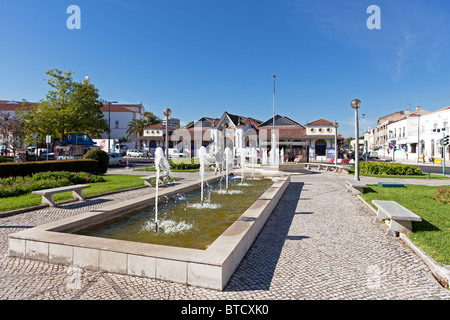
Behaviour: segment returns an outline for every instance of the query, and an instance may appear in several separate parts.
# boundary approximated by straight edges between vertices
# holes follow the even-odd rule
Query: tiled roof
[[[330,121],[324,119],[321,119],[314,121],[310,123],[306,124],[306,126],[318,126],[320,125],[325,126],[323,125],[327,126],[332,125],[330,126],[334,125],[334,123]]]
[[[129,107],[137,107],[141,105],[134,105],[116,104],[111,104],[111,109],[109,109],[109,105],[107,104],[105,104],[99,109],[103,112],[109,112],[109,110],[112,112],[128,112],[137,113],[137,111]]]

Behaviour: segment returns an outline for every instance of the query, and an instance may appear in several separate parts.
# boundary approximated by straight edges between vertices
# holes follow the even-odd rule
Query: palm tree
[[[136,136],[135,137],[138,141],[138,137],[142,136],[144,131],[144,128],[149,125],[148,124],[147,120],[141,119],[134,119],[128,123],[128,124],[126,133],[128,138],[132,135]],[[139,148],[141,148],[141,141],[139,141]]]

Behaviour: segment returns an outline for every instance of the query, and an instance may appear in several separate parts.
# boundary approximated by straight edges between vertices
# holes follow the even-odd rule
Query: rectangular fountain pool
[[[196,249],[205,249],[210,245],[262,195],[274,182],[270,179],[247,179],[243,181],[238,177],[230,179],[226,190],[224,181],[205,187],[204,201],[202,203],[200,190],[184,194],[178,194],[164,200],[158,207],[159,224],[156,232],[155,213],[155,205],[125,214],[118,218],[74,232],[75,234],[148,243]]]
[[[148,196],[134,199],[33,228],[9,235],[9,256],[31,259],[94,270],[155,278],[215,289],[222,290],[262,228],[290,182],[290,176],[282,176],[268,186],[267,190],[260,196],[234,221],[210,244],[200,245],[201,249],[124,240],[81,234],[75,234],[81,230],[119,218],[131,211],[143,209],[155,201],[154,197]],[[160,188],[159,200],[200,189],[199,182],[170,187]],[[210,185],[219,181],[221,177],[215,177],[205,181]]]

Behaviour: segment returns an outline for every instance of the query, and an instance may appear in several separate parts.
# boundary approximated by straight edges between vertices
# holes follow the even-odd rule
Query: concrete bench
[[[359,181],[353,180],[346,180],[346,184],[349,190],[352,191],[352,194],[355,195],[362,193],[363,193],[363,191],[366,186],[365,184]]]
[[[41,195],[42,197],[42,203],[54,207],[55,205],[54,198],[54,194],[72,191],[72,193],[73,197],[79,199],[80,201],[84,201],[85,199],[83,194],[83,190],[92,187],[89,185],[70,185],[72,186],[67,186],[49,189],[40,190],[34,191],[32,191],[32,194],[37,195]]]
[[[412,221],[422,221],[421,217],[394,201],[371,200],[372,202],[378,209],[377,216],[375,219],[375,223],[380,222],[385,219],[390,219],[389,229],[386,234],[394,235],[397,232],[405,233],[412,232]]]
[[[145,185],[150,186],[156,186],[156,179],[154,184],[152,180],[157,178],[157,174],[153,175],[143,177],[139,178],[142,179],[145,181]],[[159,185],[164,185],[167,183],[167,179],[170,178],[170,175],[164,173],[159,175]]]

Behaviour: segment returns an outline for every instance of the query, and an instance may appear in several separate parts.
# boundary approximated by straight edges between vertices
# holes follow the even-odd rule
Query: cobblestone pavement
[[[345,181],[348,177],[327,173],[316,174],[292,175],[292,182],[255,242],[250,249],[223,292],[152,279],[76,269],[42,262],[7,257],[7,236],[11,233],[133,197],[137,197],[149,192],[149,188],[120,193],[89,200],[85,203],[74,203],[0,218],[0,299],[102,300],[109,299],[164,299],[168,300],[225,299],[245,300],[260,299],[318,299],[322,300],[335,299],[450,299],[450,291],[443,289],[433,277],[423,262],[397,238],[385,236],[385,226],[373,223],[373,214],[355,197],[346,191]]]

